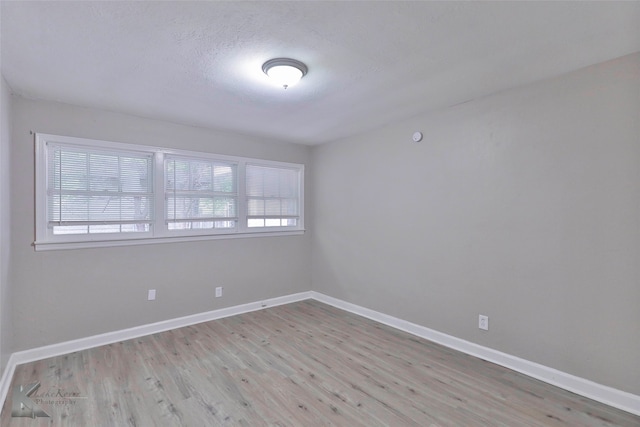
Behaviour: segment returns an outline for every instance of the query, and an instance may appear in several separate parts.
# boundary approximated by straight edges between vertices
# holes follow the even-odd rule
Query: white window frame
[[[48,250],[119,246],[234,238],[300,235],[304,233],[304,164],[299,164],[175,149],[82,138],[35,133],[35,238],[34,246],[37,251]],[[153,157],[152,177],[153,181],[154,206],[151,231],[142,233],[114,233],[54,235],[47,221],[47,182],[49,178],[48,169],[47,143],[56,143],[96,149],[150,153]],[[168,230],[165,207],[166,190],[165,185],[165,159],[166,155],[209,161],[222,161],[236,164],[237,223],[234,229],[214,229]],[[299,187],[299,217],[296,227],[248,227],[247,218],[247,202],[245,172],[247,164],[279,168],[294,169],[298,171]]]

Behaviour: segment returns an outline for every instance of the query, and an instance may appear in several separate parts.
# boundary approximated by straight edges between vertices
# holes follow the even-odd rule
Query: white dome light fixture
[[[276,83],[286,89],[294,85],[307,73],[308,69],[304,63],[293,59],[285,58],[274,58],[264,63],[262,67],[263,72],[268,76]]]

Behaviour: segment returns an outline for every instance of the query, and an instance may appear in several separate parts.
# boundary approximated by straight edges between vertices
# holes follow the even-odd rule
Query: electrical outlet
[[[155,289],[152,289],[148,290],[148,300],[151,301],[155,300],[156,298],[156,291]]]
[[[217,298],[222,297],[223,293],[223,288],[221,287],[216,287],[215,290],[215,297]]]
[[[484,315],[479,315],[479,321],[478,325],[479,329],[485,330],[489,330],[489,317]]]

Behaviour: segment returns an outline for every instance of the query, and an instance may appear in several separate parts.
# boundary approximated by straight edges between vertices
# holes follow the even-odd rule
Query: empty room
[[[14,427],[59,426],[425,426],[640,426],[640,2],[274,1],[0,1],[0,425]]]

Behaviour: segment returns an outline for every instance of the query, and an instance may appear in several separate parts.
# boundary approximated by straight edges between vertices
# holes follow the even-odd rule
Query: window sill
[[[66,242],[34,242],[33,245],[36,251],[63,250],[94,248],[141,245],[199,241],[263,237],[274,237],[303,235],[306,230],[293,230],[289,231],[268,231],[245,233],[222,234],[210,235],[185,236],[167,237],[158,237],[115,240],[101,240]]]

